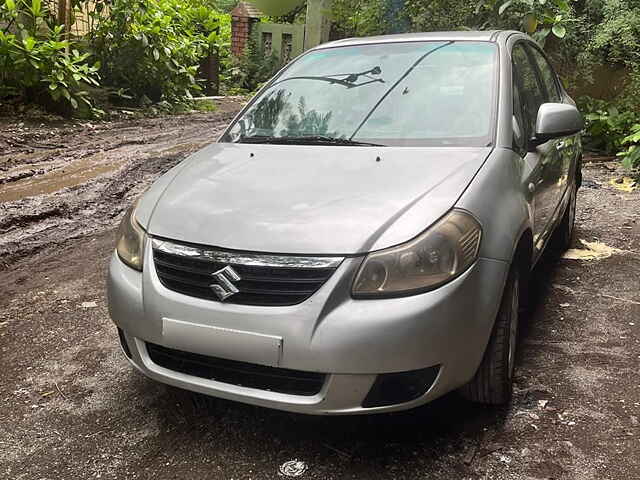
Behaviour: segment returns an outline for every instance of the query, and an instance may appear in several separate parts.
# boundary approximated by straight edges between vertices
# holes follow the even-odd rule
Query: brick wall
[[[232,40],[231,51],[234,56],[240,56],[243,52],[247,43],[247,41],[250,35],[250,19],[246,17],[240,17],[232,16]]]
[[[231,12],[232,18],[232,40],[231,51],[234,56],[240,56],[244,51],[253,27],[259,20],[261,13],[254,7],[241,1],[236,8]]]

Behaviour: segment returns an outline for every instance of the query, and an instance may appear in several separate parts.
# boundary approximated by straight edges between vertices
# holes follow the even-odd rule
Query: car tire
[[[461,389],[462,395],[469,401],[490,405],[499,405],[507,403],[511,397],[517,340],[520,300],[520,274],[516,266],[512,266],[506,283],[498,314],[487,346],[481,363],[473,379]]]
[[[577,185],[573,184],[571,188],[569,203],[561,220],[553,234],[552,243],[552,250],[559,254],[562,254],[570,248],[572,242],[575,220],[576,203],[577,193]]]

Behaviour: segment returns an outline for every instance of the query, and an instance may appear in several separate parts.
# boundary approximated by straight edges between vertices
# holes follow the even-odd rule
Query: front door
[[[559,191],[558,185],[562,180],[563,171],[562,158],[558,149],[558,140],[552,140],[533,148],[528,148],[529,141],[535,133],[535,128],[539,107],[550,100],[534,60],[527,50],[524,42],[515,44],[512,54],[515,94],[519,96],[519,101],[514,102],[514,114],[516,109],[520,108],[521,125],[519,125],[524,143],[523,153],[525,167],[522,180],[525,188],[531,196],[531,202],[533,210],[533,224],[534,246],[537,254],[542,250],[553,228],[556,209],[559,202],[558,195]]]
[[[575,170],[576,155],[578,151],[578,138],[574,135],[553,140],[547,143],[552,144],[553,162],[553,178],[555,182],[551,202],[556,206],[552,214],[555,225],[564,211],[564,207],[569,198],[569,189],[574,179],[572,174]],[[562,103],[563,101],[558,79],[553,69],[539,48],[532,44],[527,44],[528,50],[538,71],[545,93],[545,102]]]

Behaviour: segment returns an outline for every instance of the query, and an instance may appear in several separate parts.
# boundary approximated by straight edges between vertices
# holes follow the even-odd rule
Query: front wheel
[[[470,383],[461,388],[461,392],[464,397],[471,401],[485,404],[496,405],[507,403],[511,399],[516,347],[517,343],[520,297],[520,275],[516,266],[512,266],[504,291],[500,307],[488,345],[479,368]]]

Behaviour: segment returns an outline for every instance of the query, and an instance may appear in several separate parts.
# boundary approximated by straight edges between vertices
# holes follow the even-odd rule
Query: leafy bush
[[[640,122],[640,113],[630,110],[621,110],[613,103],[586,97],[578,101],[581,111],[588,112],[585,116],[586,124],[586,134],[585,145],[588,149],[602,152],[603,153],[613,155],[620,151],[623,145],[623,141],[629,134],[633,125]]]
[[[91,65],[88,61],[89,53],[79,53],[76,43],[63,39],[63,26],[55,26],[53,17],[40,0],[7,0],[0,7],[0,24],[4,25],[4,31],[0,30],[0,98],[16,96],[31,100],[67,113],[72,109],[77,109],[83,105],[95,113],[100,112],[94,109],[87,89],[89,85],[99,86],[98,64]]]
[[[630,170],[636,171],[637,175],[640,175],[640,123],[636,123],[631,128],[631,132],[629,135],[622,139],[621,144],[626,146],[626,150],[617,154],[618,156],[623,158],[622,163],[624,167]]]
[[[436,0],[428,2],[421,0],[405,0],[405,8],[406,16],[411,20],[411,29],[414,31],[435,31],[458,30],[468,27],[479,25],[479,19],[476,15],[476,7],[481,3],[458,0]]]
[[[382,34],[391,32],[393,28],[392,19],[390,16],[389,6],[390,2],[387,0],[333,0],[331,15],[334,23],[334,34],[341,38],[355,36],[366,36]]]
[[[98,28],[92,33],[91,43],[96,57],[102,61],[101,74],[106,85],[126,89],[138,102],[165,100],[173,101],[188,97],[201,89],[196,80],[199,61],[217,45],[219,20],[218,15],[207,8],[194,6],[189,2],[178,0],[113,0],[109,6],[109,16],[100,20]],[[96,15],[101,15],[102,3],[97,3]]]
[[[623,65],[633,69],[639,68],[640,64],[640,2],[632,0],[604,0],[601,12],[602,19],[594,30],[593,37],[587,49],[599,60],[612,64]]]
[[[234,66],[234,59],[231,53],[231,15],[221,15],[219,23],[219,31],[217,47],[218,57],[219,62],[220,84],[221,91],[224,93],[229,89],[231,84],[232,70]]]
[[[237,4],[237,0],[209,0],[208,4],[207,6],[211,7],[218,11],[225,13],[229,13],[235,8]]]
[[[266,56],[259,46],[258,37],[254,32],[250,37],[243,53],[240,58],[231,60],[229,73],[225,78],[226,89],[227,94],[245,94],[253,92],[258,89],[276,73],[281,66],[280,61],[276,55]]]
[[[488,0],[489,4],[493,3],[499,16],[506,16],[509,9],[512,13],[516,13],[519,23],[518,27],[522,30],[533,36],[541,45],[545,44],[547,37],[551,34],[557,38],[561,39],[565,37],[567,30],[567,24],[572,10],[568,0],[509,0],[498,2],[494,0]]]

